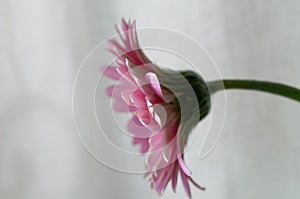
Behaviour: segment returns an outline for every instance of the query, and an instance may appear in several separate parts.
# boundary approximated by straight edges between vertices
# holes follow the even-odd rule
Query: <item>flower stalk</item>
[[[265,92],[278,95],[300,102],[300,89],[294,87],[279,83],[265,81],[251,80],[241,80],[226,79],[222,80],[219,80],[207,82],[207,85],[211,93],[212,94],[225,89],[236,89],[251,90]]]

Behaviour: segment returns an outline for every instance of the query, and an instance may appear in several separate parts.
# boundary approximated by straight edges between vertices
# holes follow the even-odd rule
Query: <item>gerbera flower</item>
[[[140,48],[137,37],[135,21],[129,21],[127,22],[123,19],[121,24],[122,32],[115,26],[119,36],[119,40],[113,39],[109,40],[109,50],[116,58],[114,66],[107,66],[104,70],[104,75],[116,81],[116,84],[107,88],[108,95],[114,99],[113,109],[117,112],[132,112],[132,118],[128,124],[128,131],[133,134],[133,144],[140,146],[140,151],[148,157],[145,164],[147,170],[146,177],[151,181],[151,187],[161,194],[170,181],[175,192],[178,174],[179,172],[187,195],[191,198],[191,193],[189,183],[193,184],[201,190],[206,190],[192,179],[190,170],[185,165],[183,153],[188,140],[188,136],[192,129],[198,122],[208,114],[210,107],[210,97],[208,89],[205,83],[201,77],[192,71],[183,71],[179,72],[160,68],[150,61]]]

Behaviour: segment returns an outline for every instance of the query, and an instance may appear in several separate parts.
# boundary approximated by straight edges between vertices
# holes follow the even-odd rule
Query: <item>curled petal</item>
[[[169,93],[163,94],[163,92],[157,76],[155,73],[151,72],[150,72],[145,75],[146,82],[147,81],[149,83],[159,97],[165,101],[166,103],[170,103],[175,97],[174,95]]]
[[[185,164],[182,158],[182,156],[180,156],[179,155],[178,160],[180,166],[180,170],[184,172],[185,175],[190,176],[191,176],[191,172]]]
[[[195,186],[201,190],[205,191],[206,189],[206,188],[201,186],[194,181],[191,177],[188,177],[189,179]]]
[[[150,82],[150,84],[158,96],[162,98],[163,100],[163,96],[160,84],[158,79],[155,73],[150,72],[145,75],[145,79],[146,79],[149,84]]]

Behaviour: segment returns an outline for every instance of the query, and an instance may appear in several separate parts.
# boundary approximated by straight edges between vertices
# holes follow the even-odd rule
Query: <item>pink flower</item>
[[[115,66],[107,66],[104,70],[104,75],[116,81],[116,84],[107,88],[107,94],[114,99],[113,109],[117,112],[132,112],[132,118],[128,125],[129,132],[133,134],[133,144],[140,146],[140,151],[147,156],[146,167],[147,171],[146,175],[149,179],[152,187],[160,194],[162,193],[169,182],[171,182],[174,193],[176,188],[178,172],[180,175],[187,195],[191,198],[191,193],[189,183],[190,182],[200,189],[205,190],[192,179],[190,171],[185,164],[183,155],[183,151],[188,139],[188,134],[195,125],[208,113],[210,105],[210,100],[205,83],[198,75],[191,71],[176,72],[171,70],[161,69],[150,61],[140,48],[138,41],[136,30],[135,21],[131,21],[127,22],[123,19],[121,24],[122,32],[116,27],[120,40],[112,39],[109,42],[109,51],[116,57]],[[196,93],[196,104],[190,102],[190,94],[186,91],[188,86]],[[202,108],[201,116],[195,111],[198,107]]]

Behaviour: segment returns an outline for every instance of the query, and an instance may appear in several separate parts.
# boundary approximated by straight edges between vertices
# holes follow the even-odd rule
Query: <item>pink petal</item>
[[[141,145],[141,150],[140,148],[141,153],[147,153],[149,149],[149,147],[150,147],[148,142],[148,138],[135,138],[137,137],[133,138],[133,144],[137,145],[137,144]]]
[[[121,96],[124,102],[129,105],[133,105],[131,98],[131,94],[133,93],[133,90],[125,90],[127,91],[122,91],[121,94]]]
[[[177,149],[178,153],[177,156],[180,157],[182,156],[184,152],[184,148],[186,144],[187,140],[187,136],[184,136],[184,133],[180,133],[184,131],[182,128],[184,127],[181,124],[178,129],[178,132],[176,137],[177,143]]]
[[[145,75],[146,82],[147,81],[149,83],[155,92],[160,98],[164,100],[164,102],[169,103],[174,100],[175,96],[171,93],[166,93],[168,92],[163,93],[163,91],[159,82],[158,78],[156,74],[152,72],[150,72]]]
[[[143,109],[147,108],[147,103],[145,98],[145,94],[139,89],[136,89],[131,95],[131,100],[135,106],[139,107],[140,108],[145,108]]]
[[[122,22],[121,23],[123,31],[127,31],[128,29],[128,25],[125,19],[123,18],[122,17]]]
[[[159,104],[155,104],[151,107],[149,107],[149,110],[152,116],[157,123],[157,125],[158,123],[161,129],[165,124],[166,123],[168,114],[163,105]]]
[[[146,109],[138,109],[135,113],[141,123],[150,130],[152,131],[150,132],[156,133],[159,129],[160,131],[160,127],[156,122],[150,115],[149,111]]]
[[[122,100],[116,100],[114,104],[113,105],[113,110],[117,112],[132,112],[136,111],[136,108],[128,105],[129,104],[127,104]]]
[[[137,37],[136,28],[136,21],[134,20],[132,24],[130,37],[131,45],[134,49],[139,49],[138,41]]]
[[[119,55],[120,56],[124,53],[126,53],[126,49],[122,46],[121,45],[121,44],[114,39],[109,39],[108,42],[109,42],[109,46],[111,50],[117,52],[121,52],[117,54]]]
[[[150,116],[149,118],[149,114],[148,110],[144,109],[140,109],[136,111],[136,114],[139,120],[143,125],[147,125],[150,124],[151,120]]]
[[[110,86],[106,88],[106,93],[109,97],[113,97],[114,89],[115,89],[115,85],[111,86]]]
[[[172,140],[171,142],[166,143],[162,143],[162,153],[163,157],[166,162],[174,162],[172,161],[176,160],[177,149],[176,148],[176,140]]]
[[[154,171],[154,175],[156,171],[157,173],[157,169],[158,169],[162,168],[167,165],[161,161],[160,162],[161,158],[161,154],[160,151],[158,151],[154,149],[156,151],[152,151],[153,149],[151,144],[150,142],[150,146],[148,154],[150,153],[152,155],[148,155],[145,164],[146,162],[147,168],[148,166],[149,171]]]
[[[146,74],[145,77],[146,80],[151,86],[159,97],[163,99],[163,95],[159,81],[155,73],[150,72]]]
[[[147,82],[145,79],[145,75],[149,72],[149,69],[145,67],[143,66],[145,65],[137,65],[132,62],[132,61],[127,59],[126,62],[126,64],[128,68],[128,70],[133,80],[134,79],[136,83],[139,87],[140,87],[148,83]]]
[[[173,173],[173,171],[176,167],[177,164],[175,163],[171,163],[173,164],[170,164],[162,169],[165,170],[165,174],[162,178],[159,186],[159,191],[161,191],[162,192],[165,188],[172,177]]]
[[[176,191],[177,182],[178,176],[178,169],[179,171],[178,164],[177,163],[173,163],[175,164],[172,174],[172,188],[175,193]]]
[[[118,68],[116,70],[120,73],[118,74],[127,75],[125,74],[129,75],[128,73],[128,69],[124,58],[120,57],[117,61],[116,59],[116,63],[118,64]]]
[[[180,171],[180,172],[182,180],[184,187],[185,190],[189,198],[191,199],[191,193],[190,188],[188,183],[188,179],[184,172],[181,170]]]
[[[118,72],[116,67],[111,66],[107,66],[105,67],[101,67],[101,71],[103,71],[103,73],[105,76],[110,78],[114,80],[117,80],[121,78],[121,76]]]
[[[119,26],[115,25],[115,28],[117,32],[123,43],[124,43],[128,42],[126,40],[126,36],[124,39],[123,34],[123,32],[122,34],[118,27]]]
[[[206,189],[206,188],[201,186],[194,181],[191,177],[188,177],[189,179],[195,186],[201,190],[205,191]]]
[[[161,143],[162,151],[164,159],[168,162],[170,161],[174,161],[177,157],[176,155],[178,154],[177,147],[177,141],[176,137],[178,128],[177,122],[176,120],[172,118],[167,124],[164,128],[164,132]]]
[[[147,69],[147,72],[152,71],[152,67],[147,65],[150,61],[143,52],[140,48],[138,42],[135,24],[134,20],[131,24],[129,20],[128,24],[123,18],[121,25],[122,25],[123,32],[121,33],[119,29],[116,26],[116,29],[118,33],[121,40],[121,42],[117,41],[117,39],[110,39],[108,43],[109,45],[109,51],[118,58],[117,61],[118,65],[121,66],[128,65],[129,68],[134,68],[138,66]],[[125,64],[125,60],[123,59],[125,59],[131,63],[129,64]],[[145,74],[144,73],[142,78],[143,79]],[[118,62],[121,61],[121,63]]]
[[[141,123],[136,115],[133,116],[131,121],[135,123],[134,124],[138,125],[139,126],[143,127],[145,126]]]
[[[134,89],[133,88],[132,84],[131,84],[127,82],[122,82],[123,78],[121,78],[118,83],[119,84],[117,84],[107,87],[106,92],[109,97],[112,97],[116,99],[122,99],[121,93],[124,91],[132,89],[130,90]]]
[[[179,155],[178,160],[180,166],[180,170],[184,172],[186,174],[184,175],[191,176],[191,172],[187,167],[184,162],[181,155],[180,157]]]
[[[140,90],[145,94],[146,101],[147,100],[153,104],[159,103],[163,103],[163,100],[157,96],[155,92],[152,88],[151,86],[146,84],[147,85],[144,85],[140,87],[139,86]]]
[[[168,171],[164,171],[166,172],[162,175],[161,174],[162,178],[161,176],[160,181],[158,184],[157,191],[160,193],[162,193],[166,185],[166,183],[168,179],[168,173],[169,175]],[[169,168],[168,166],[167,168]],[[164,169],[166,169],[165,167]]]
[[[135,137],[140,138],[147,138],[151,135],[151,131],[139,122],[136,116],[134,116],[128,123],[127,127],[129,132],[133,134]]]
[[[149,142],[154,145],[158,145],[156,146],[161,147],[161,142],[164,132],[165,131],[161,131],[157,133],[150,138]]]

